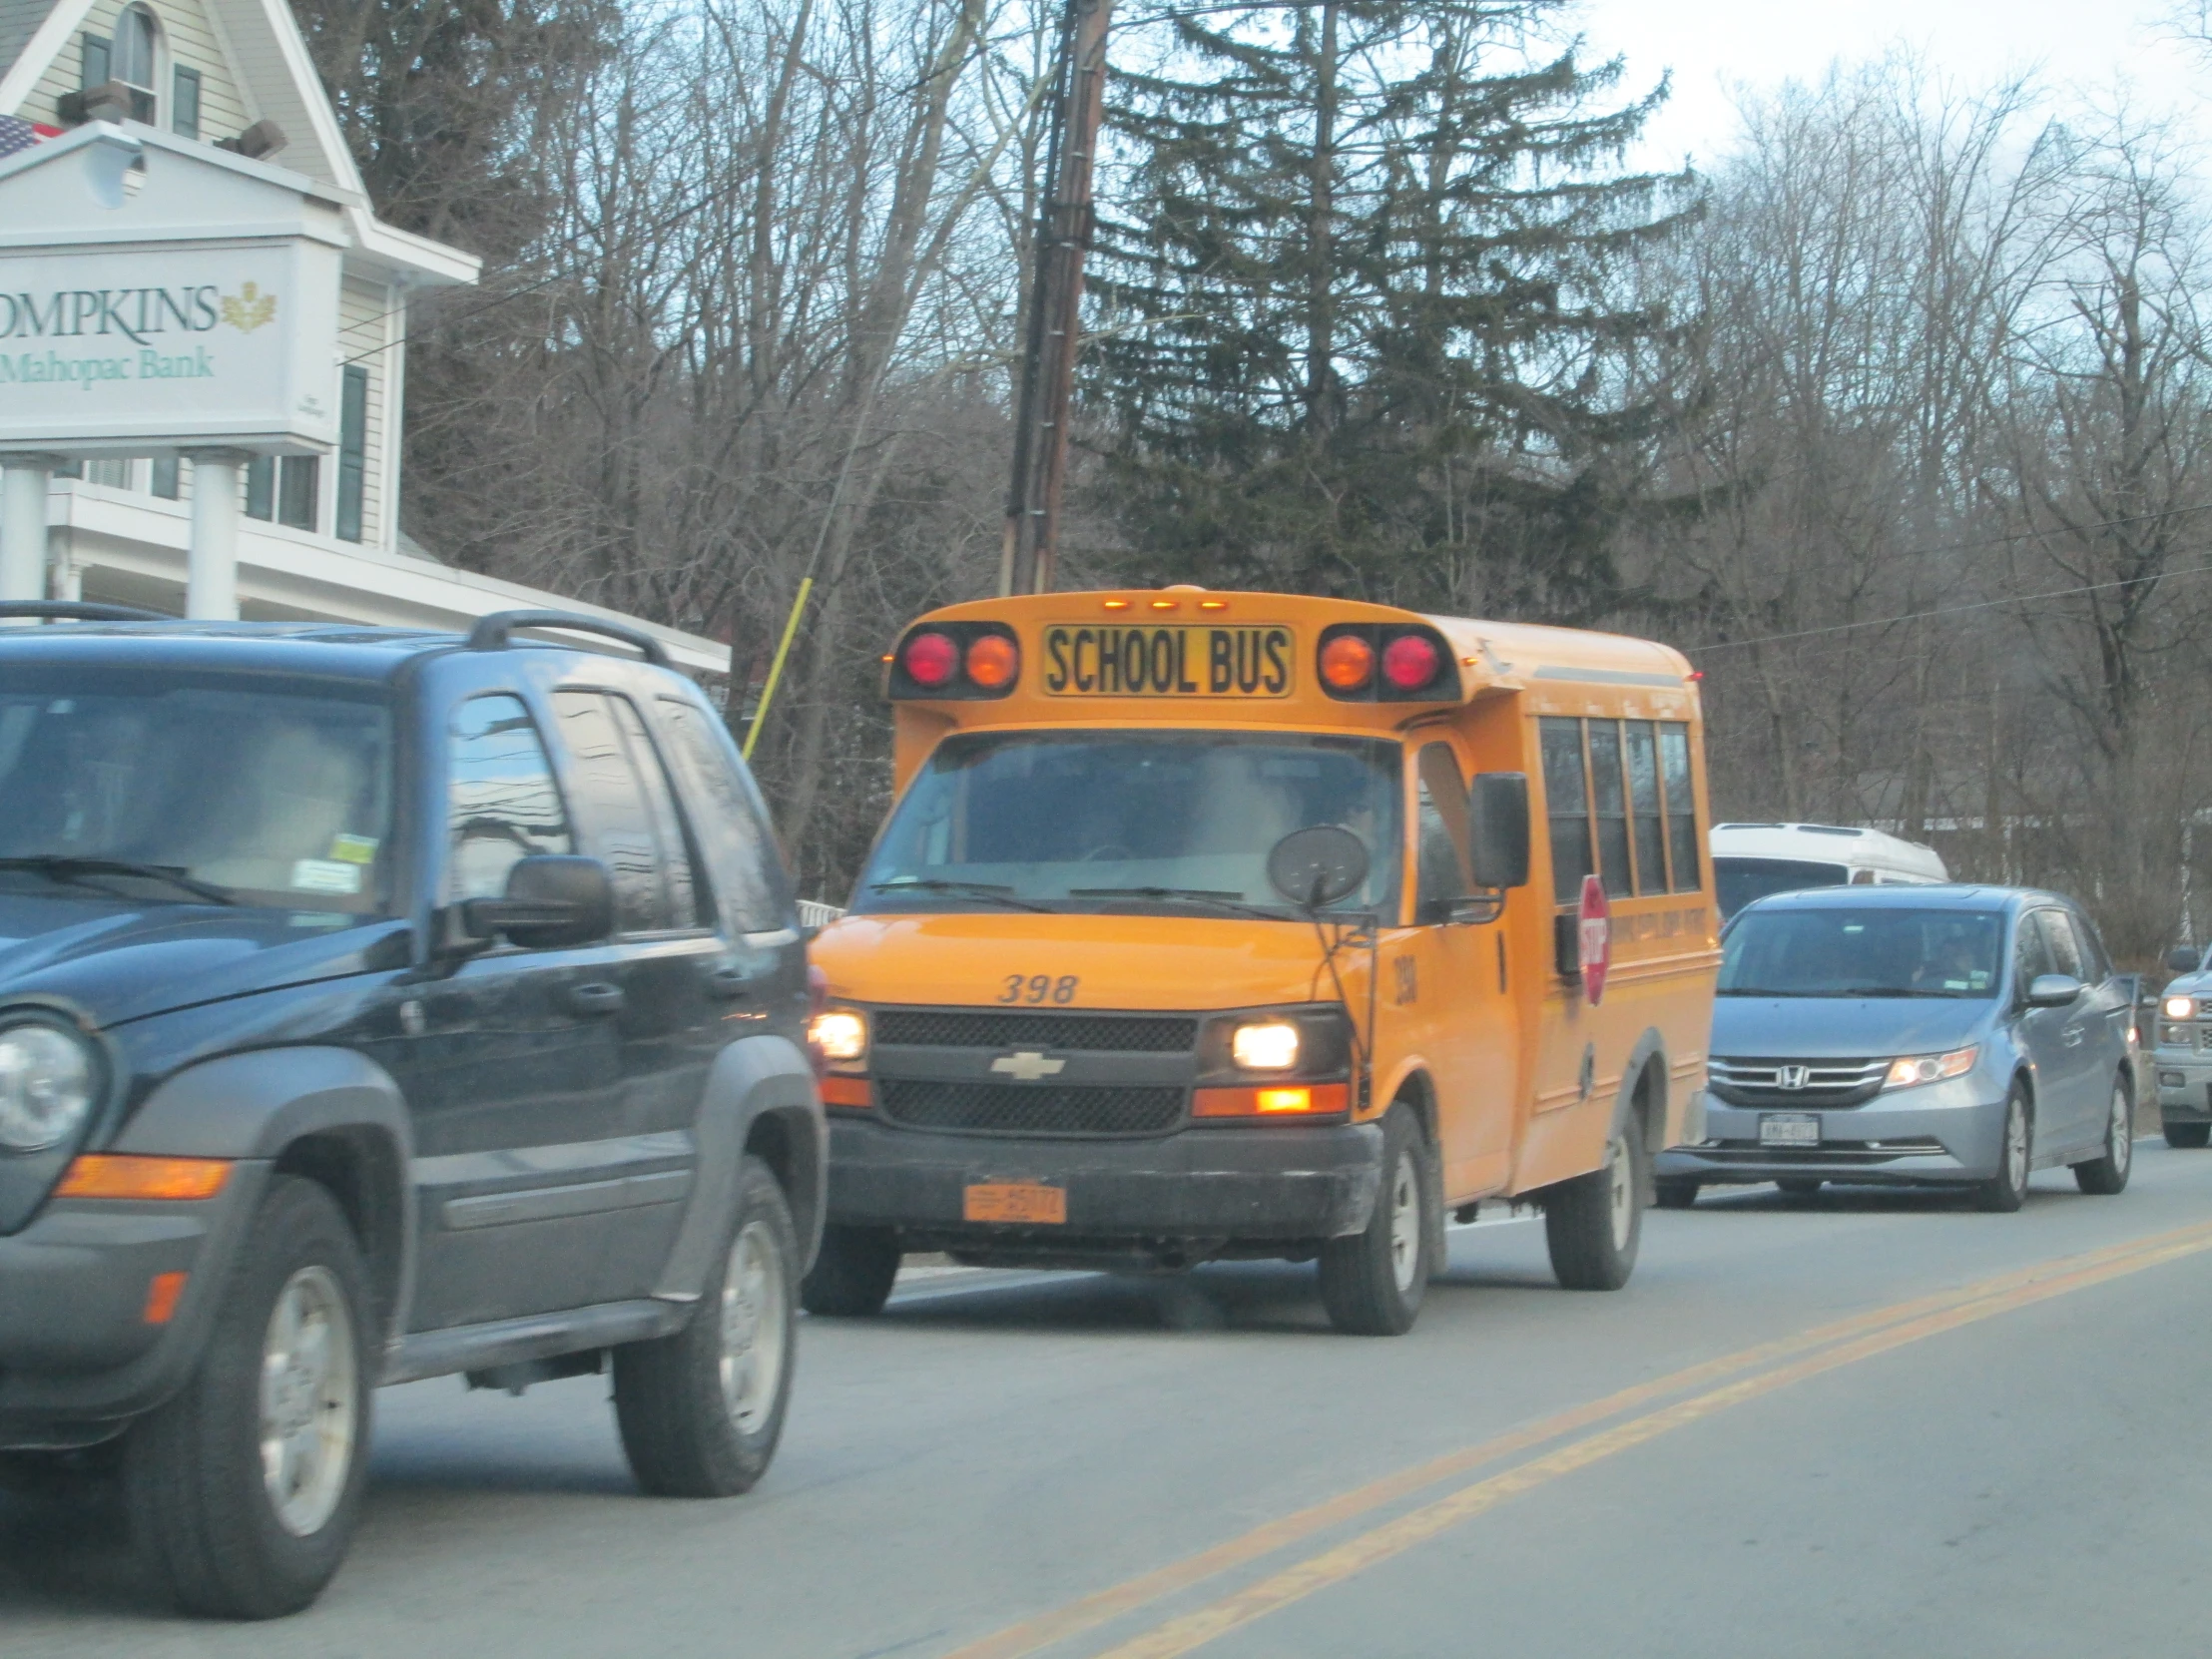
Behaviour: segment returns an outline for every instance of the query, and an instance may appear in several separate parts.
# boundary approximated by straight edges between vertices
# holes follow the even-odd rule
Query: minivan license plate
[[[1817,1114],[1799,1113],[1770,1113],[1761,1115],[1759,1126],[1761,1146],[1817,1147],[1821,1140],[1821,1119]]]

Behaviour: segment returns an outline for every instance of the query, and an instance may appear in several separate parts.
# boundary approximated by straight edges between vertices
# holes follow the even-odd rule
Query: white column
[[[193,471],[186,616],[196,620],[236,620],[238,616],[237,583],[238,547],[243,468],[250,458],[245,452],[225,449],[189,451]]]
[[[49,481],[55,457],[44,455],[12,455],[0,460],[0,601],[42,600],[47,597],[48,530],[47,521]]]

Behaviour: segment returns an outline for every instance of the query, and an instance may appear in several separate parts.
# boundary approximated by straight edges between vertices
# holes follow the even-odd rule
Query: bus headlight
[[[75,1135],[93,1108],[99,1067],[88,1043],[73,1033],[55,1025],[33,1022],[0,1030],[0,1148],[23,1154],[50,1149]]]
[[[1301,1047],[1301,1033],[1297,1025],[1287,1021],[1273,1020],[1239,1025],[1232,1034],[1231,1057],[1240,1069],[1263,1071],[1284,1071],[1297,1065]]]
[[[1884,1086],[1886,1090],[1927,1084],[1962,1075],[1972,1067],[1978,1053],[1978,1045],[1969,1046],[1941,1054],[1900,1057],[1892,1062]]]
[[[856,1010],[832,1007],[815,1016],[809,1030],[810,1043],[831,1064],[852,1065],[864,1059],[869,1044],[865,1017]]]

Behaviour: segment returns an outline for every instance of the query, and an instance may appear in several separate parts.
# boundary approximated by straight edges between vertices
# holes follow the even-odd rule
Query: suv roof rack
[[[41,619],[55,621],[124,622],[150,621],[169,622],[180,620],[167,614],[130,606],[105,603],[74,601],[0,601],[0,619]]]
[[[466,648],[475,651],[494,651],[510,648],[514,631],[523,628],[553,628],[601,635],[627,645],[640,652],[645,661],[657,667],[672,668],[674,663],[662,642],[639,628],[605,620],[553,610],[516,610],[490,614],[478,619],[467,636]]]

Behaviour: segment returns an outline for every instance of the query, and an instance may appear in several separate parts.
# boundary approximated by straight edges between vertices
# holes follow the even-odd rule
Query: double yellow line
[[[1531,1489],[1748,1400],[1936,1335],[2212,1249],[2212,1223],[2199,1225],[2045,1263],[1846,1319],[1675,1372],[1393,1473],[957,1649],[943,1659],[1026,1659],[1238,1567],[1248,1565],[1416,1496],[1445,1481],[1564,1438],[1558,1447],[1444,1493],[1115,1645],[1097,1659],[1175,1659],[1402,1552]]]

